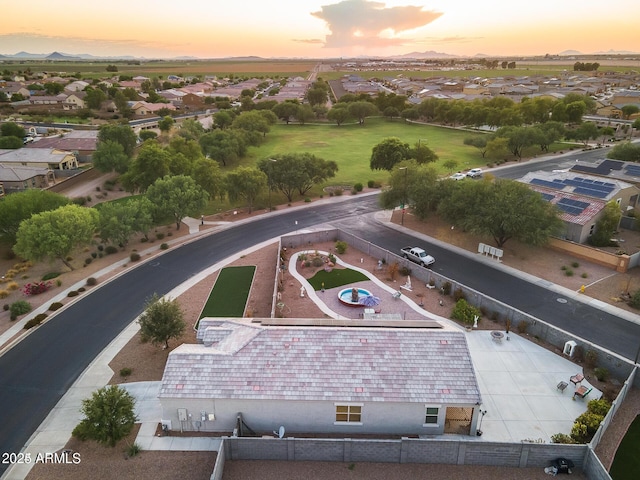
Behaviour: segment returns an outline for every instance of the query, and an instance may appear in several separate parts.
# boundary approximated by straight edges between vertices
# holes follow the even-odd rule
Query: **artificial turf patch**
[[[243,317],[256,266],[239,266],[237,267],[226,267],[222,269],[213,287],[199,318],[210,317]]]
[[[369,280],[369,277],[358,271],[350,269],[342,269],[334,268],[329,272],[322,270],[319,271],[311,278],[307,280],[317,292],[322,289],[322,284],[324,281],[324,288],[327,289],[333,288],[361,281]]]
[[[637,479],[640,471],[640,456],[637,454],[640,447],[640,415],[638,415],[629,427],[617,450],[609,473],[613,480],[633,480]]]

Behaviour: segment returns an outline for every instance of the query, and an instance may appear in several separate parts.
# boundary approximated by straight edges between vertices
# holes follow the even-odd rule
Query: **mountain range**
[[[151,58],[131,56],[132,55],[116,56],[97,56],[90,54],[72,54],[57,52],[47,53],[49,54],[31,53],[23,51],[14,54],[0,54],[0,60],[33,60],[56,61],[80,61],[121,60],[140,61],[151,60]],[[470,58],[468,57],[430,50],[423,52],[412,52],[405,54],[378,58],[384,58],[401,60],[414,59],[418,60],[439,59]],[[555,54],[559,56],[609,55],[639,55],[640,52],[636,52],[624,50],[613,50],[589,53],[585,53],[575,50],[566,50]],[[229,59],[250,61],[253,60],[265,60],[265,58],[253,56],[246,56],[242,57],[234,57],[218,58],[221,60]],[[204,58],[189,56],[172,57],[173,60],[204,60]],[[486,58],[491,56],[479,53],[471,58]],[[277,59],[287,59],[284,57]],[[370,58],[370,56],[362,58]],[[518,56],[513,55],[508,57]],[[301,60],[304,58],[297,58]]]

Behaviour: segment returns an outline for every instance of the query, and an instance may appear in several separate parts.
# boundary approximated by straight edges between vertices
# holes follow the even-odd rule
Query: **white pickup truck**
[[[419,264],[424,267],[428,267],[433,264],[435,260],[432,256],[427,254],[424,249],[417,247],[406,247],[401,249],[401,255],[405,258],[412,260],[414,262]]]

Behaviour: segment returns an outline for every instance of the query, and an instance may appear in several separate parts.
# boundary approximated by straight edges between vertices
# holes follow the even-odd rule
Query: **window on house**
[[[438,422],[439,411],[439,407],[426,407],[425,422],[425,424],[437,424]]]
[[[590,226],[589,235],[593,235],[593,234],[595,230],[595,224],[593,224]]]
[[[360,423],[361,419],[362,405],[336,405],[336,422]]]

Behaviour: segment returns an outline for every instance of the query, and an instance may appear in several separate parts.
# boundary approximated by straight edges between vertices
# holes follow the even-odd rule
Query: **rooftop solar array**
[[[554,197],[554,195],[546,193],[541,193],[542,196],[544,200],[549,201],[551,201]]]
[[[610,160],[606,159],[600,164],[596,166],[588,165],[576,165],[571,168],[571,171],[579,171],[587,173],[591,173],[601,175],[607,175],[613,170],[621,170],[624,162],[615,160]]]
[[[557,205],[559,209],[565,212],[575,216],[580,215],[590,204],[586,202],[579,201],[566,198],[562,198],[556,205]]]
[[[574,193],[581,194],[597,198],[605,198],[614,191],[616,185],[612,183],[601,181],[588,179],[580,177],[573,178],[568,178],[563,180],[557,179],[550,181],[538,178],[533,178],[530,182],[530,184],[561,190],[566,186],[572,186]]]
[[[636,176],[640,176],[640,165],[627,165],[625,168],[627,174],[629,175]]]

